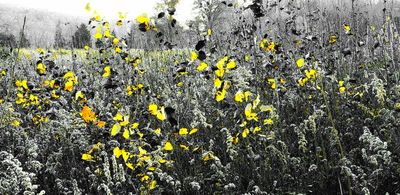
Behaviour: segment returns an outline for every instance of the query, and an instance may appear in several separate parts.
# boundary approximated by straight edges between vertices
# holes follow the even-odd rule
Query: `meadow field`
[[[174,17],[177,1],[165,0],[156,15],[141,15],[136,18],[122,16],[116,21],[108,21],[87,5],[85,10],[94,14],[83,27],[91,36],[86,42],[74,35],[70,44],[48,46],[24,45],[24,24],[20,24],[22,31],[15,44],[3,44],[0,49],[0,194],[256,194],[400,194],[400,20],[396,10],[397,1],[385,1],[375,4],[362,0],[336,1],[331,4],[326,1],[256,0],[246,2],[211,0],[195,1],[198,17],[186,27],[181,27]],[[130,31],[121,31],[128,26]]]

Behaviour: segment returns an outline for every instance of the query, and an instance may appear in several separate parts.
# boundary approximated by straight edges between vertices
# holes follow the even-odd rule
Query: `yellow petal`
[[[167,141],[164,146],[164,150],[168,151],[172,151],[173,149],[173,144],[172,146],[171,142]]]
[[[304,66],[305,60],[304,58],[301,58],[297,60],[296,63],[296,64],[298,68],[302,68]]]
[[[129,139],[130,133],[128,129],[125,129],[122,136],[126,139]]]
[[[115,158],[119,158],[122,154],[122,149],[121,151],[119,147],[115,147],[113,150],[113,154],[117,157]]]
[[[88,154],[82,154],[82,155],[81,159],[84,160],[88,161],[92,160],[93,156],[92,158],[92,155]]]
[[[189,135],[191,135],[199,131],[198,130],[197,128],[193,128],[189,133]]]
[[[114,135],[118,134],[121,129],[121,127],[119,123],[115,123],[117,124],[114,124],[111,130],[111,136],[116,136]]]
[[[188,133],[188,129],[186,128],[180,128],[179,133],[179,135],[187,135]]]
[[[157,115],[157,110],[158,108],[156,104],[150,104],[148,108],[148,111],[153,115]]]

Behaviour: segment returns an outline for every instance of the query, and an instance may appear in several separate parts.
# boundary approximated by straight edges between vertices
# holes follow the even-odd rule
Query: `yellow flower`
[[[184,150],[189,150],[189,147],[183,144],[180,144],[180,147]]]
[[[346,87],[339,87],[339,91],[341,95],[342,94],[346,92]]]
[[[167,141],[164,146],[164,150],[167,151],[172,151],[173,149],[173,144],[172,146],[171,142]]]
[[[16,127],[20,126],[20,121],[16,120],[13,120],[11,124],[12,126]]]
[[[234,99],[236,102],[243,102],[244,96],[243,92],[240,90],[235,94]]]
[[[111,70],[110,66],[106,66],[104,69],[103,77],[107,78],[108,77],[111,75]]]
[[[193,128],[189,133],[189,135],[191,135],[199,131],[198,130],[197,128]]]
[[[46,66],[42,63],[38,63],[37,66],[37,71],[39,75],[44,75],[46,71]]]
[[[226,91],[225,89],[220,90],[222,91],[217,91],[216,96],[216,101],[219,102],[225,99]]]
[[[346,34],[349,34],[351,29],[350,27],[351,26],[347,24],[343,24],[343,27]]]
[[[315,69],[311,69],[309,70],[305,70],[306,77],[310,79],[315,79],[317,76],[317,71]]]
[[[71,80],[70,80],[66,82],[64,86],[64,90],[67,91],[71,92],[73,89],[74,82]]]
[[[115,50],[116,53],[121,53],[122,51],[120,47],[116,47]]]
[[[143,15],[137,17],[137,22],[140,24],[144,23],[148,23],[150,20],[147,16]]]
[[[219,78],[215,78],[214,81],[214,87],[216,88],[220,88],[222,84],[222,82]]]
[[[190,60],[193,61],[197,59],[198,58],[198,54],[194,51],[192,51],[191,54]]]
[[[261,127],[258,126],[253,129],[253,133],[257,133],[261,131]]]
[[[92,155],[88,154],[82,154],[82,155],[81,159],[87,161],[92,161],[93,158]]]
[[[156,116],[159,120],[164,121],[166,119],[166,115],[163,105],[159,111],[158,109]]]
[[[344,81],[342,80],[341,79],[338,83],[340,87],[344,86]]]
[[[85,45],[84,48],[85,50],[89,50],[89,46],[87,45]]]
[[[129,139],[130,135],[130,133],[128,129],[125,129],[122,136],[126,139]]]
[[[248,136],[249,132],[250,132],[248,128],[245,128],[242,133],[242,137],[245,138]]]
[[[306,83],[308,80],[307,76],[306,78],[299,79],[298,82],[301,87],[303,87]]]
[[[202,155],[202,159],[203,161],[207,161],[215,159],[215,154],[214,156],[213,152],[208,152]]]
[[[148,188],[150,190],[152,190],[156,188],[156,184],[157,184],[156,180],[153,180],[149,183]]]
[[[211,36],[212,34],[212,29],[210,28],[208,28],[207,32],[207,36]]]
[[[302,68],[304,66],[305,60],[304,58],[301,58],[297,60],[296,63],[296,64],[298,68]]]
[[[77,91],[75,95],[75,100],[82,99],[86,98],[85,97],[84,93],[81,91]]]
[[[28,89],[27,80],[16,80],[15,86],[16,84],[17,87],[21,87],[25,89],[26,91]]]
[[[245,93],[244,91],[244,97],[246,102],[247,102],[250,95],[251,95],[250,91],[246,91]]]
[[[118,38],[114,38],[113,40],[113,44],[116,45],[119,43],[119,39]]]
[[[121,127],[119,123],[115,123],[117,124],[114,124],[111,130],[111,136],[116,136],[114,135],[118,134],[121,129]]]
[[[150,104],[148,107],[148,111],[153,115],[157,115],[158,106],[155,104]]]
[[[179,133],[179,135],[187,135],[188,133],[188,129],[186,128],[180,128]]]
[[[270,118],[268,118],[264,120],[264,125],[272,125],[273,124],[273,120]]]
[[[122,154],[122,149],[121,151],[119,147],[115,147],[113,150],[113,154],[117,157],[115,158],[119,158]]]
[[[276,82],[274,78],[271,78],[267,79],[268,83],[271,84],[271,89],[276,89]]]
[[[252,121],[250,120],[258,121],[257,113],[253,112],[252,109],[252,104],[249,103],[245,108],[245,115],[247,120]]]
[[[117,26],[122,26],[123,24],[122,20],[118,20],[116,23]]]
[[[227,68],[231,70],[232,69],[236,68],[236,64],[234,60],[233,59],[231,60],[227,63]]]
[[[228,59],[228,58],[229,57],[225,56],[219,60],[216,65],[217,68],[220,69],[224,69],[224,66]]]
[[[207,68],[208,66],[208,64],[204,62],[200,62],[199,66],[197,68],[198,71],[201,72]]]
[[[96,32],[95,35],[95,39],[101,39],[103,35],[102,36],[101,32]]]
[[[86,106],[84,106],[80,113],[81,116],[83,120],[87,123],[91,122],[95,120],[96,120],[96,114],[92,111],[90,107]]]

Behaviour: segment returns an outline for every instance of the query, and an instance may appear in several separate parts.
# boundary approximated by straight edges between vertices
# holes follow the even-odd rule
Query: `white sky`
[[[149,15],[156,13],[154,8],[157,3],[163,0],[0,0],[0,3],[6,3],[4,4],[12,5],[23,8],[34,8],[38,9],[51,11],[69,15],[80,16],[86,16],[90,17],[94,15],[87,12],[84,8],[88,1],[92,9],[97,11],[101,16],[104,16],[108,19],[118,19],[118,12],[128,12],[128,19],[135,19],[139,15],[146,13]],[[192,7],[194,0],[181,0],[177,6],[176,17],[178,21],[183,22],[187,21],[191,18],[193,14]]]

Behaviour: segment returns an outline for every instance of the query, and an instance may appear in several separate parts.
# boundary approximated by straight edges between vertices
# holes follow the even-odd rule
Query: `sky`
[[[79,16],[86,16],[90,17],[93,16],[93,13],[87,12],[84,8],[87,3],[90,2],[90,7],[98,12],[102,16],[106,17],[106,19],[118,19],[118,12],[128,13],[128,18],[133,19],[140,15],[145,14],[151,15],[155,13],[154,6],[163,0],[0,0],[0,3],[2,3],[23,8],[32,8],[54,12],[68,15]],[[183,23],[187,21],[193,17],[193,0],[181,0],[177,6],[176,16],[177,20]]]

